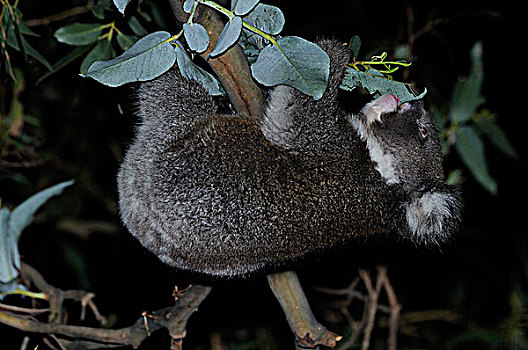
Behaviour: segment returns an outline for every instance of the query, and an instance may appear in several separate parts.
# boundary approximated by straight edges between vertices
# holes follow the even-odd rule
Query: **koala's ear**
[[[399,101],[398,96],[390,94],[386,94],[372,101],[364,106],[361,112],[366,118],[366,124],[369,125],[376,121],[381,122],[381,114],[388,113],[396,111],[398,107]]]
[[[415,244],[428,246],[437,245],[450,239],[453,233],[456,232],[461,222],[461,210],[462,206],[460,194],[458,188],[452,186],[444,185],[444,188],[427,191],[416,197],[405,205],[405,215],[409,237]]]

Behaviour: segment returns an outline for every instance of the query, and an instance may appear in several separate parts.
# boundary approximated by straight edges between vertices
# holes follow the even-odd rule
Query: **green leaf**
[[[17,245],[17,241],[9,231],[8,227],[10,212],[7,208],[1,208],[0,211],[0,292],[7,292],[13,289],[11,285],[7,286],[4,284],[10,284],[18,275],[18,270],[20,266],[20,259]]]
[[[197,23],[184,23],[183,26],[184,34],[186,41],[188,45],[191,50],[199,53],[204,52],[208,48],[209,44],[209,36],[206,29],[201,25]]]
[[[45,66],[48,70],[52,70],[52,67],[46,58],[45,58],[30,45],[22,35],[21,37],[21,42],[25,53],[31,56]]]
[[[34,214],[48,199],[61,193],[65,187],[72,185],[75,181],[71,180],[69,181],[63,182],[49,188],[41,191],[30,197],[13,210],[10,215],[8,225],[8,231],[17,241],[22,231],[32,220]]]
[[[142,25],[136,17],[132,15],[128,21],[128,24],[131,29],[134,33],[136,35],[139,37],[142,37],[148,34],[148,32]]]
[[[74,24],[63,27],[57,30],[54,34],[55,38],[60,42],[70,45],[77,46],[81,46],[88,45],[97,41],[98,38],[101,34],[102,29],[102,25],[96,23],[92,24],[80,23],[74,23]]]
[[[490,116],[480,116],[474,120],[479,129],[485,134],[496,147],[508,156],[514,159],[518,159],[518,155],[509,141],[507,135],[502,129],[496,122],[494,118]]]
[[[183,76],[189,79],[193,79],[201,83],[204,88],[208,91],[208,93],[214,96],[224,94],[224,91],[217,79],[209,73],[200,67],[194,64],[182,48],[181,44],[177,43],[179,44],[175,48],[177,56],[177,63],[181,73]]]
[[[89,68],[86,74],[82,75],[84,77],[89,77],[109,86],[119,86],[129,82],[150,80],[160,75],[172,67],[176,59],[176,54],[171,44],[167,41],[171,36],[168,32],[160,31],[147,35],[139,40],[128,50],[121,55],[113,59],[106,61],[95,61]]]
[[[473,176],[486,190],[493,194],[497,194],[497,185],[495,181],[489,173],[484,151],[484,146],[480,135],[476,132],[472,126],[463,126],[455,131],[456,140],[455,143],[455,147],[462,160]]]
[[[264,48],[256,61],[251,67],[252,73],[255,79],[260,83],[267,86],[286,85],[296,88],[306,94],[314,97],[314,99],[320,99],[325,91],[328,82],[330,61],[328,55],[317,45],[299,37],[285,37],[278,40],[277,45],[270,45]]]
[[[185,0],[184,5],[183,3],[183,8],[184,12],[188,13],[190,14],[194,5],[194,0]]]
[[[80,69],[81,74],[85,74],[92,63],[99,60],[107,60],[113,58],[115,55],[115,51],[112,46],[110,40],[100,40],[95,46],[87,55],[84,59],[81,64]]]
[[[352,38],[349,45],[352,55],[353,58],[358,58],[359,56],[359,52],[361,45],[361,40],[359,36],[356,35],[352,37]]]
[[[269,5],[263,4],[258,4],[257,6],[244,20],[248,23],[259,29],[264,32],[273,35],[278,35],[282,30],[284,26],[285,20],[284,16],[281,10],[277,7]]]
[[[227,22],[219,36],[218,40],[215,47],[210,54],[211,58],[212,57],[222,54],[224,52],[236,42],[240,36],[242,28],[242,21],[241,17],[234,17]]]
[[[112,0],[98,0],[97,3],[90,7],[90,10],[95,17],[101,20],[104,19],[104,11],[109,9],[110,4]]]
[[[260,0],[235,0],[232,2],[235,2],[234,7],[234,11],[235,15],[239,16],[243,16],[247,14],[256,6],[259,1]]]
[[[483,74],[482,51],[482,44],[478,42],[472,47],[471,54],[471,58],[472,62],[470,74],[467,80],[460,80],[455,86],[452,97],[452,101],[450,113],[450,121],[462,123],[467,121],[476,113],[478,108],[485,100],[481,95],[482,84],[484,76]]]
[[[137,36],[133,35],[125,35],[121,33],[120,33],[116,36],[116,40],[118,44],[121,48],[122,49],[126,51],[127,50],[136,42],[137,42],[139,38]]]
[[[371,69],[366,72],[359,71],[351,67],[347,67],[344,78],[340,86],[341,89],[350,91],[356,88],[364,88],[368,90],[371,95],[380,96],[386,94],[393,94],[399,97],[401,103],[423,98],[427,92],[427,88],[421,94],[416,95],[407,88],[406,84],[387,79],[377,70]]]
[[[113,0],[113,2],[116,7],[120,13],[124,14],[125,9],[128,4],[131,1],[129,0]]]
[[[83,55],[92,47],[88,46],[80,46],[82,47],[77,47],[73,49],[70,53],[60,59],[52,66],[52,70],[48,72],[42,76],[37,80],[37,84],[38,84],[45,79],[67,65]]]

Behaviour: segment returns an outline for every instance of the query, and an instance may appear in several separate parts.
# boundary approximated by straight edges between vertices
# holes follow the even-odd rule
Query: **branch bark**
[[[262,115],[264,103],[264,94],[252,78],[250,67],[245,55],[239,45],[235,45],[228,50],[223,54],[214,58],[209,58],[209,55],[215,46],[218,38],[225,24],[217,13],[213,10],[204,6],[199,6],[197,10],[194,22],[203,25],[207,30],[209,34],[210,44],[208,48],[201,56],[210,66],[214,70],[222,85],[227,93],[234,108],[239,114],[254,117],[258,117]],[[170,0],[174,16],[179,22],[184,23],[187,21],[189,15],[183,11],[183,0]]]
[[[296,337],[297,345],[302,348],[315,348],[320,345],[330,347],[334,347],[342,337],[328,330],[318,322],[312,312],[297,276],[295,272],[291,271],[273,274],[267,276],[268,282],[275,296],[278,300],[284,311],[289,324]]]
[[[40,322],[28,314],[33,314],[24,309],[4,307],[0,308],[0,322],[23,331],[35,333],[56,335],[60,337],[67,337],[77,339],[76,344],[84,345],[98,343],[102,346],[111,347],[118,345],[128,345],[137,347],[155,331],[161,328],[167,328],[172,339],[172,349],[181,349],[182,340],[185,336],[187,321],[210,292],[211,287],[198,285],[194,285],[187,289],[185,293],[179,294],[174,306],[161,309],[150,314],[144,313],[132,326],[115,330],[80,326],[74,326],[61,323],[60,311],[64,297],[79,300],[86,304],[90,303],[93,294],[82,291],[62,291],[47,283],[37,270],[26,264],[22,264],[21,275],[32,282],[35,286],[47,295],[50,303],[50,313],[49,322]],[[98,312],[91,306],[97,318]],[[49,296],[60,295],[62,299]]]

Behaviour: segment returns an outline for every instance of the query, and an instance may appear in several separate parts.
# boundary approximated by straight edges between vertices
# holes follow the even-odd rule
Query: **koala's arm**
[[[320,140],[325,138],[323,134],[332,132],[337,119],[341,116],[337,101],[338,90],[344,75],[346,66],[350,59],[350,50],[337,41],[333,40],[321,40],[316,42],[328,55],[330,59],[330,68],[328,85],[321,99],[317,100],[289,86],[278,86],[271,91],[262,121],[261,129],[266,138],[275,144],[287,149],[301,149],[311,143],[316,138]]]
[[[197,120],[216,113],[217,107],[211,95],[196,81],[183,77],[177,69],[172,69],[154,80],[144,82],[136,89],[137,107],[137,114],[141,119],[142,123],[138,131],[145,139],[150,140],[153,146],[157,147],[168,143],[184,134]]]

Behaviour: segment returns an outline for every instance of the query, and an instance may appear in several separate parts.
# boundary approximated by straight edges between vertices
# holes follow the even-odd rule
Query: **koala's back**
[[[295,154],[273,144],[263,136],[258,120],[243,117],[214,115],[196,122],[183,137],[174,139],[143,163],[144,184],[139,185],[149,193],[141,196],[142,206],[139,211],[123,201],[121,205],[123,211],[129,211],[129,221],[139,223],[128,225],[131,232],[163,261],[175,267],[211,275],[226,276],[244,275],[259,270],[269,271],[287,266],[300,258],[331,247],[356,234],[383,231],[383,220],[390,220],[379,215],[379,205],[384,199],[372,185],[380,176],[374,172],[366,171],[364,164],[370,161],[364,147],[355,137],[344,146],[338,157],[323,159],[306,154]],[[352,179],[363,179],[360,184]],[[129,190],[137,192],[140,187]]]

